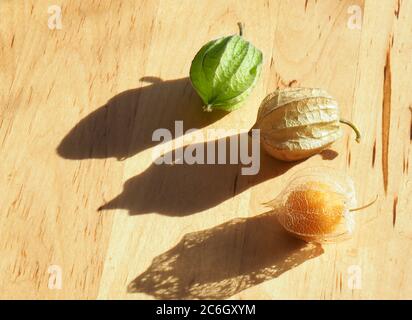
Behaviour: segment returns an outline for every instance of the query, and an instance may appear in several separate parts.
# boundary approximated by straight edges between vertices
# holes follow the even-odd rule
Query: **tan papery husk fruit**
[[[357,132],[357,142],[360,138],[359,130],[352,124],[348,121],[341,119],[337,101],[323,89],[309,88],[287,88],[285,89],[279,89],[269,95],[263,100],[259,109],[256,123],[253,128],[260,129],[261,143],[264,149],[272,156],[278,159],[286,161],[294,161],[304,159],[318,153],[329,146],[342,136],[342,132],[341,123],[343,122],[351,126]]]

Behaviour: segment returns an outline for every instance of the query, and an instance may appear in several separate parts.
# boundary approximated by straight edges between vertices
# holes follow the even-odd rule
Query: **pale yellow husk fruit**
[[[308,242],[316,242],[321,243],[342,241],[351,237],[354,231],[355,225],[354,215],[352,210],[356,205],[356,201],[355,190],[353,182],[349,177],[331,168],[320,167],[318,168],[307,168],[296,173],[287,187],[272,201],[266,204],[274,209],[273,210],[280,224],[289,232],[293,235]]]
[[[360,134],[358,129],[351,122],[341,119],[337,101],[323,89],[309,88],[288,88],[286,89],[280,89],[270,94],[262,101],[254,128],[261,130],[261,142],[263,147],[269,154],[278,159],[286,161],[294,161],[307,158],[319,152],[329,146],[343,135],[341,125],[343,123],[352,127],[356,133],[358,143],[360,140]]]

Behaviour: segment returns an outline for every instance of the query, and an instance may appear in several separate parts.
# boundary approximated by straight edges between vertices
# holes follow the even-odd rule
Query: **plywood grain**
[[[227,298],[254,299],[329,299],[412,298],[412,177],[410,172],[412,107],[412,2],[407,0],[374,0],[184,1],[155,0],[145,1],[22,1],[2,0],[0,4],[0,178],[0,298],[79,299]],[[240,175],[241,165],[187,165],[159,166],[152,163],[152,155],[159,143],[152,140],[152,132],[158,128],[175,129],[175,120],[182,120],[185,130],[197,128],[202,135],[208,129],[240,129],[246,133],[254,123],[260,101],[275,88],[288,86],[323,87],[339,100],[344,117],[353,120],[362,131],[362,144],[357,144],[350,130],[326,152],[299,163],[282,163],[262,153],[259,173],[255,176]],[[287,235],[267,213],[264,203],[274,198],[297,170],[318,165],[332,167],[347,173],[354,178],[359,203],[367,203],[378,194],[378,202],[358,214],[358,231],[350,241],[323,246],[308,245]],[[237,21],[245,24],[245,37],[264,52],[264,64],[260,81],[243,107],[231,113],[202,113],[200,101],[187,78],[192,58],[201,46],[209,40],[237,32]],[[164,153],[180,150],[186,145],[205,142],[192,140],[193,136],[177,134],[173,141],[164,145]],[[62,8],[62,29],[50,29],[48,8],[54,4]],[[354,10],[359,10],[361,21],[353,20]],[[61,273],[61,288],[55,281]]]

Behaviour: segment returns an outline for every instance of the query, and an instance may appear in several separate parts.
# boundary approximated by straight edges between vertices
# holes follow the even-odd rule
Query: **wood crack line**
[[[393,220],[392,222],[393,224],[394,229],[395,227],[397,215],[397,209],[398,201],[398,197],[396,194],[393,202]]]
[[[391,116],[391,98],[392,92],[391,57],[391,49],[393,41],[392,35],[389,40],[389,44],[386,56],[386,61],[384,69],[383,93],[382,112],[382,169],[383,179],[385,194],[387,194],[388,184],[388,176],[389,170],[388,166],[389,152],[390,126]]]

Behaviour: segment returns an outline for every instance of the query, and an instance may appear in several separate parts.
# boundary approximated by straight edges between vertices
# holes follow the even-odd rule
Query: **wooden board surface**
[[[412,55],[412,0],[376,0],[182,1],[157,0],[141,1],[25,1],[1,0],[0,5],[0,180],[0,298],[78,299],[227,298],[254,299],[327,299],[412,298],[412,183],[409,163],[411,159]],[[175,120],[183,120],[184,129],[198,128],[202,134],[211,128],[248,130],[254,123],[260,101],[275,88],[287,86],[322,87],[339,100],[343,115],[357,123],[363,134],[362,144],[357,144],[350,130],[327,152],[296,164],[281,163],[262,154],[259,175],[241,176],[239,165],[188,165],[160,166],[152,164],[152,155],[158,143],[152,140],[152,132],[158,128],[174,129]],[[324,246],[306,246],[283,232],[263,204],[276,196],[297,170],[318,165],[332,167],[347,173],[354,178],[359,203],[367,203],[378,194],[378,201],[358,215],[358,230],[350,241]],[[204,114],[187,77],[192,59],[200,47],[209,40],[237,32],[237,21],[245,24],[245,37],[264,52],[264,62],[261,80],[243,107],[229,114]],[[166,145],[166,153],[192,142],[186,134]],[[56,12],[55,4],[61,8],[61,28],[49,28],[49,21]]]

